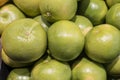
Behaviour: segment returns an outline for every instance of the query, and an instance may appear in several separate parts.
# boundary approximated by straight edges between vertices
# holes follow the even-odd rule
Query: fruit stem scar
[[[51,13],[49,12],[46,13],[47,16],[51,16]]]

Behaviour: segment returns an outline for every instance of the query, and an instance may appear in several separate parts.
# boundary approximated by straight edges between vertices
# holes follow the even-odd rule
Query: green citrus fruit
[[[93,27],[92,23],[89,19],[84,16],[78,15],[76,15],[73,20],[74,23],[75,21],[75,23],[81,30],[84,36],[86,36],[86,35]]]
[[[57,59],[63,61],[69,61],[74,59],[79,56],[83,49],[84,45],[84,37],[80,29],[79,28],[74,22],[65,20],[60,20],[62,21],[59,21],[50,26],[50,28],[48,30],[48,47],[52,56]]]
[[[32,63],[22,63],[18,61],[13,60],[9,57],[7,56],[3,49],[2,48],[1,57],[3,62],[8,66],[13,68],[20,67],[30,66]]]
[[[40,24],[45,30],[47,33],[48,27],[49,29],[50,24],[47,20],[43,18],[44,17],[40,15],[35,17],[34,16],[34,20],[38,21]]]
[[[26,63],[35,61],[36,60],[40,58],[44,53],[46,49],[47,42],[47,38],[46,33],[39,23],[32,19],[26,18],[24,19],[17,20],[8,25],[8,26],[5,30],[2,35],[2,43],[3,49],[8,56],[9,57],[14,60],[17,61]]]
[[[24,18],[25,18],[25,16],[15,5],[11,4],[8,4],[4,5],[4,6],[0,8],[0,35],[1,35],[7,25],[12,22],[19,19]]]
[[[42,1],[40,0],[13,0],[14,4],[28,16],[32,17],[36,16],[40,14],[39,5],[39,1]]]
[[[85,16],[90,19],[90,21],[94,24],[92,25],[97,25],[103,23],[104,23],[104,21],[107,11],[108,11],[107,6],[104,0],[82,0],[80,3],[78,9],[79,7],[78,13]]]
[[[49,59],[51,58],[47,59],[49,58],[45,59],[36,63],[38,64],[34,66],[31,72],[31,79],[34,80],[70,80],[71,78],[71,70],[69,65],[65,62],[61,62],[54,59]]]
[[[120,10],[120,3],[116,3],[118,4],[113,5],[108,11],[106,15],[106,23],[110,24],[118,28],[119,30],[120,28],[120,22],[119,24],[120,18],[120,14],[119,16]]]
[[[54,22],[60,20],[64,20],[62,19],[68,20],[72,19],[75,14],[77,10],[77,0],[63,0],[65,1],[61,0],[40,0],[39,7],[40,7],[40,11],[43,17],[50,22]]]
[[[103,66],[102,65],[89,60],[88,59],[83,57],[80,61],[79,59],[79,62],[75,65],[77,66],[73,66],[75,67],[72,69],[72,80],[107,80],[107,77],[106,72]]]
[[[106,63],[110,62],[118,56],[120,52],[120,31],[115,27],[111,25],[107,24],[103,24],[96,26],[90,31],[86,37],[85,48],[86,53],[91,59],[101,63]]]
[[[109,75],[114,76],[119,76],[120,78],[120,68],[119,70],[120,66],[120,54],[118,57],[114,59],[111,63],[106,64],[106,68]]]
[[[30,80],[30,70],[27,68],[14,68],[8,75],[7,80]]]
[[[105,0],[107,5],[108,5],[109,8],[116,4],[116,3],[120,3],[120,0]]]

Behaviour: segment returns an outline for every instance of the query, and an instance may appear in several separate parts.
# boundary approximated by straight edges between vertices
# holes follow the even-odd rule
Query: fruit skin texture
[[[107,80],[106,72],[102,65],[89,60],[89,59],[83,57],[81,60],[79,60],[77,64],[76,63],[76,67],[75,65],[74,68],[72,70],[72,80]]]
[[[8,66],[13,68],[24,67],[32,65],[32,63],[23,63],[13,60],[7,56],[5,52],[4,53],[3,48],[1,53],[2,61]]]
[[[86,36],[87,33],[93,28],[93,24],[92,23],[89,19],[85,17],[80,15],[76,15],[73,19],[72,21],[80,28],[84,36]]]
[[[108,5],[109,8],[118,3],[120,3],[120,0],[105,0],[107,5]]]
[[[84,37],[78,26],[74,25],[76,24],[71,21],[63,20],[62,20],[60,21],[59,21],[50,26],[50,28],[48,30],[48,47],[52,56],[57,59],[63,61],[69,61],[74,59],[79,56],[83,49],[84,45]]]
[[[7,78],[7,80],[30,80],[30,70],[27,68],[16,68],[12,70],[9,74]]]
[[[14,60],[17,61],[27,63],[32,62],[40,58],[44,53],[46,49],[47,42],[47,38],[46,33],[42,27],[41,27],[39,23],[33,20],[33,19],[26,18],[24,19],[17,20],[13,22],[10,24],[9,25],[5,30],[2,35],[2,38],[1,38],[3,49],[8,56],[9,57]]]
[[[38,15],[39,13],[40,15],[39,5],[39,1],[41,0],[13,0],[14,4],[28,16],[33,17]]]
[[[12,22],[19,19],[25,18],[25,16],[17,7],[12,4],[8,4],[4,5],[4,6],[0,8],[0,35],[1,35],[7,25]]]
[[[104,23],[104,21],[106,14],[108,10],[107,5],[106,5],[104,0],[83,0],[80,2],[82,3],[78,5],[80,5],[79,8],[79,12],[80,14],[85,16],[90,19],[90,20],[93,24],[94,25],[98,25]]]
[[[108,11],[106,15],[106,23],[110,24],[114,26],[119,29],[120,29],[120,22],[119,24],[120,20],[120,14],[119,16],[120,10],[120,3],[116,3],[118,4],[113,5]]]
[[[44,17],[40,15],[35,17],[34,16],[34,20],[35,20],[40,23],[40,24],[44,29],[46,32],[47,32],[50,25],[50,23],[45,20],[47,19],[42,18]]]
[[[77,0],[63,0],[65,1],[61,0],[40,0],[39,6],[40,10],[41,13],[44,18],[50,22],[54,22],[60,20],[65,20],[63,19],[68,20],[72,19],[75,14],[77,10]]]
[[[93,60],[94,60],[101,63],[106,63],[110,62],[118,56],[120,51],[120,31],[115,27],[111,25],[107,24],[103,24],[96,26],[90,31],[86,37],[85,45],[85,49],[87,56]]]
[[[119,76],[120,78],[120,54],[118,57],[114,59],[111,63],[106,64],[106,69],[109,75],[114,76]]]
[[[54,59],[46,59],[42,60],[37,62],[37,63],[33,68],[31,74],[31,79],[34,80],[70,80],[71,78],[71,70],[69,65],[65,62],[61,62]]]

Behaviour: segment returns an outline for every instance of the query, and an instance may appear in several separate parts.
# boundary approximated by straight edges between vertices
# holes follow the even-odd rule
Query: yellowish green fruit
[[[119,29],[120,29],[120,22],[119,24],[120,20],[120,14],[119,16],[120,10],[120,3],[116,3],[118,4],[113,5],[108,11],[106,15],[106,23],[110,24],[114,26]]]
[[[40,23],[40,24],[44,29],[47,33],[48,28],[50,27],[50,23],[45,19],[44,20],[43,16],[39,15],[39,16],[34,17],[34,21],[35,20]]]
[[[71,70],[69,64],[65,62],[61,62],[54,59],[47,58],[45,59],[37,62],[37,63],[33,68],[31,72],[31,79],[34,80],[70,80],[71,78]]]
[[[78,57],[82,51],[84,46],[84,36],[79,28],[74,22],[66,20],[63,20],[59,21],[50,26],[50,28],[48,30],[48,47],[52,56],[57,59],[63,61],[69,61],[74,59]]]
[[[120,54],[118,57],[114,59],[111,63],[106,64],[106,68],[109,75],[114,76],[119,76],[120,78],[120,68],[119,70],[120,66]]]
[[[108,10],[107,6],[104,0],[82,0],[79,5],[78,8],[79,8],[78,13],[87,17],[88,18],[89,18],[93,25],[96,25],[104,23],[104,21],[106,14]]]
[[[40,11],[42,15],[46,20],[50,22],[54,22],[60,20],[69,20],[73,18],[76,13],[77,9],[77,0],[63,0],[65,1],[61,0],[40,0],[39,6],[40,10]]]
[[[25,16],[15,5],[11,4],[8,4],[4,5],[4,6],[0,8],[0,36],[8,24],[16,20],[20,19],[25,18]]]
[[[32,62],[40,58],[45,52],[47,44],[47,38],[45,30],[44,30],[38,22],[34,20],[29,18],[27,18],[23,19],[17,20],[8,25],[8,26],[3,33],[1,38],[2,44],[3,49],[8,56],[9,57],[14,60],[17,61],[27,63]]]
[[[73,19],[72,21],[75,22],[75,23],[81,30],[84,36],[86,36],[86,35],[93,27],[92,23],[89,19],[85,17],[80,15],[76,15]]]
[[[89,60],[89,59],[83,57],[82,59],[78,61],[78,62],[74,67],[72,70],[72,80],[107,80],[107,75],[106,71],[102,65]]]
[[[31,80],[30,77],[30,70],[27,68],[13,68],[15,69],[11,70],[7,77],[7,80]]]
[[[32,17],[36,16],[40,14],[39,5],[39,1],[42,1],[40,0],[13,0],[14,4],[28,16]]]
[[[102,63],[107,63],[112,61],[113,60],[119,55],[120,51],[120,31],[115,27],[111,25],[107,24],[100,24],[102,25],[95,26],[89,33],[86,37],[85,47],[85,51],[88,57],[95,61]]]
[[[120,0],[105,0],[107,5],[108,5],[109,8],[118,3],[120,3]]]
[[[13,68],[22,67],[30,66],[32,63],[22,63],[18,61],[12,60],[10,57],[9,58],[3,50],[2,48],[1,57],[3,62],[8,66]]]

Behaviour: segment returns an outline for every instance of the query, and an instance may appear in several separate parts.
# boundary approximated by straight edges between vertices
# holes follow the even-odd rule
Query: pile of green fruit
[[[0,0],[0,36],[2,48],[1,51],[1,57],[3,62],[8,66],[12,68],[6,79],[7,80],[120,80],[120,4],[120,0]]]

